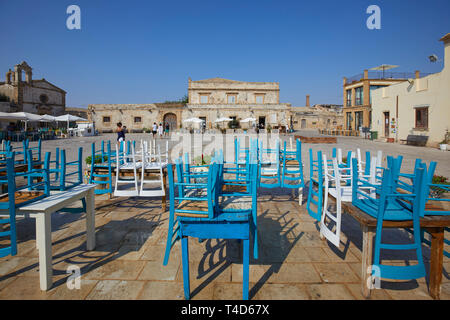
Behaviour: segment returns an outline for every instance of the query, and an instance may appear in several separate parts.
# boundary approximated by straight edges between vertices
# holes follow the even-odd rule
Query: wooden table
[[[95,198],[94,191],[95,185],[83,184],[72,188],[67,191],[53,191],[50,196],[24,206],[16,210],[16,217],[30,217],[36,219],[36,243],[39,253],[39,262],[40,288],[45,291],[50,289],[53,283],[52,278],[53,273],[52,266],[52,251],[51,228],[51,214],[56,212],[68,206],[75,201],[86,198],[86,222],[87,250],[93,250],[95,247]],[[0,210],[0,216],[9,216],[8,210]]]
[[[444,228],[450,226],[450,216],[426,216],[420,219],[420,226],[426,229],[431,235],[431,251],[429,277],[429,290],[430,296],[434,299],[440,299],[440,294],[443,268],[444,232]],[[360,223],[363,234],[362,261],[361,279],[362,277],[361,289],[362,293],[365,298],[370,298],[371,290],[367,284],[371,275],[367,270],[373,263],[373,242],[376,229],[377,219],[360,210],[359,208],[353,206],[351,202],[342,202],[342,207],[343,211],[353,217]],[[382,227],[391,228],[409,228],[413,227],[412,221],[385,221]],[[331,200],[336,200],[331,196]]]

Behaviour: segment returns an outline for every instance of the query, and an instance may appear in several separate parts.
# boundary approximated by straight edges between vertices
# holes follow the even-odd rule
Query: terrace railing
[[[399,79],[397,80],[415,78],[416,77],[415,72],[405,72],[375,71],[369,71],[368,74],[368,79],[374,80],[382,80],[387,79],[385,80],[394,79]],[[362,80],[364,77],[364,73],[360,73],[347,79],[347,83],[351,83],[353,82]],[[420,73],[420,77],[424,77],[429,75],[432,73]]]

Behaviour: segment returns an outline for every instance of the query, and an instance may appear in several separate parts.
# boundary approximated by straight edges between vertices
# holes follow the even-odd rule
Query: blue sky
[[[443,59],[443,44],[437,40],[450,31],[450,0],[342,0],[302,1],[236,0],[106,1],[97,0],[43,1],[0,0],[0,74],[2,82],[7,70],[24,60],[33,68],[33,79],[44,78],[67,91],[66,106],[83,107],[95,103],[148,103],[179,99],[187,93],[188,76],[195,80],[217,77],[246,81],[275,81],[280,83],[280,101],[303,107],[306,93],[311,95],[311,103],[342,103],[342,78],[360,73],[365,69],[382,64],[395,64],[400,66],[396,71],[439,72],[442,68],[442,62],[431,64],[426,57],[434,53]],[[71,3],[81,7],[81,30],[67,30],[66,25],[66,9]],[[377,4],[381,9],[381,30],[369,30],[366,26],[367,6]]]

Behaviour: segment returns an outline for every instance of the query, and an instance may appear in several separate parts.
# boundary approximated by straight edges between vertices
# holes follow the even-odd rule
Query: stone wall
[[[176,124],[172,129],[188,128],[191,125],[182,121],[192,117],[205,118],[207,128],[227,127],[227,123],[216,123],[215,120],[221,117],[235,117],[238,121],[246,118],[253,117],[259,121],[259,117],[265,117],[266,126],[270,124],[272,127],[289,123],[290,119],[290,104],[260,105],[232,105],[224,104],[214,105],[150,104],[92,104],[88,106],[88,117],[90,121],[95,123],[96,128],[100,133],[114,132],[116,128],[116,124],[120,122],[131,132],[142,132],[145,128],[151,129],[153,122],[159,123],[163,123],[170,118],[175,119]],[[247,124],[242,124],[243,128]]]
[[[291,108],[293,121],[293,126],[294,130],[311,129],[328,129],[332,130],[339,129],[343,129],[344,123],[344,118],[342,112],[331,109],[329,110],[323,108],[319,107],[295,107]]]
[[[275,82],[244,82],[218,78],[209,79],[196,81],[189,80],[188,88],[189,104],[202,104],[201,95],[207,95],[208,99],[207,104],[227,104],[228,102],[227,95],[235,95],[236,99],[235,104],[254,104],[258,103],[256,96],[258,95],[262,96],[262,100],[259,104],[279,104],[279,83]]]
[[[97,130],[102,133],[113,132],[116,130],[116,124],[119,122],[126,126],[129,132],[141,132],[145,129],[151,129],[154,122],[158,124],[163,122],[166,115],[171,114],[175,115],[177,124],[175,125],[179,128],[181,121],[183,105],[175,104],[94,104],[88,105],[88,117],[89,121],[94,122]]]

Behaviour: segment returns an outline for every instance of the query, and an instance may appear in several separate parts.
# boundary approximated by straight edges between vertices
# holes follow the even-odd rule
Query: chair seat
[[[120,165],[119,169],[121,170],[126,169],[124,170],[128,169],[132,169],[136,168],[137,169],[141,167],[142,165],[142,163],[138,162],[134,163],[136,164],[132,163],[125,163]]]
[[[225,193],[242,193],[247,192],[247,188],[246,185],[223,185],[222,188],[222,192]]]
[[[220,210],[251,210],[252,208],[252,199],[251,197],[241,196],[221,196],[219,199],[219,204]]]
[[[261,168],[261,174],[266,175],[277,175],[279,171],[278,170],[277,168]]]
[[[286,160],[285,165],[288,166],[299,166],[299,162],[297,160],[291,159],[290,160]]]
[[[159,168],[165,169],[163,168],[167,167],[167,163],[163,163],[162,161],[161,165],[157,162],[146,162],[143,168],[148,170],[153,169],[161,169]]]
[[[32,200],[43,196],[45,192],[35,191],[21,191],[15,193],[15,204],[18,205]],[[9,196],[8,194],[4,194],[0,196],[0,203],[7,203],[9,200]]]
[[[397,200],[394,200],[387,203],[384,215],[384,220],[402,221],[407,220],[412,220],[412,212],[407,209],[404,204]],[[375,218],[377,218],[378,214],[378,205],[374,199],[360,199],[356,205],[358,207],[363,211]]]
[[[207,201],[200,201],[184,200],[177,207],[175,212],[177,216],[186,217],[204,218],[208,218],[208,208]],[[205,212],[205,214],[197,213],[193,213],[177,212],[177,210],[201,211]]]
[[[346,202],[351,202],[352,200],[352,189],[350,188],[340,188],[341,192],[340,197],[341,197],[341,201]],[[337,189],[335,188],[329,188],[328,191],[336,200],[337,198]]]

